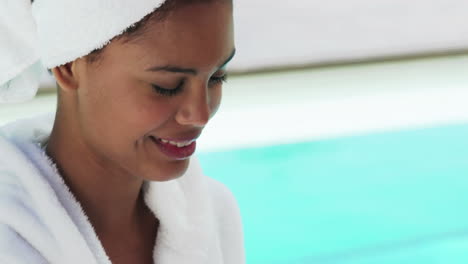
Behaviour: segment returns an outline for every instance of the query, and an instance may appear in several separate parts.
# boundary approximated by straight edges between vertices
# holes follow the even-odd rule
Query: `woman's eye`
[[[169,96],[169,97],[177,95],[183,91],[183,86],[184,82],[182,81],[177,87],[170,89],[164,88],[154,84],[152,86],[154,91],[161,95],[165,96]]]
[[[227,74],[220,76],[215,76],[211,77],[210,81],[209,81],[211,85],[214,85],[219,84],[225,82],[227,82],[227,78],[228,78]]]
[[[171,97],[179,94],[183,91],[184,85],[184,81],[181,81],[177,87],[168,89],[169,88],[164,88],[158,85],[152,83],[152,87],[154,91],[161,95]],[[222,76],[215,76],[211,77],[209,81],[209,85],[210,87],[227,81],[227,76],[226,74]]]

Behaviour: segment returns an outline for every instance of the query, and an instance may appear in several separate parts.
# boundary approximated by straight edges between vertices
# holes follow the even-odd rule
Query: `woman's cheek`
[[[148,108],[148,110],[146,114],[147,115],[147,119],[150,120],[153,126],[165,123],[166,122],[174,116],[177,111],[178,108],[177,101],[159,100],[157,102],[153,102],[152,106]]]

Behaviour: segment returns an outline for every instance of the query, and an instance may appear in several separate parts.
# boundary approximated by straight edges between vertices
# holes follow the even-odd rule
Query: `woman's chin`
[[[154,166],[145,173],[145,180],[150,181],[154,181],[163,182],[173,180],[182,177],[186,172],[188,168],[189,164],[189,159],[184,160],[179,160],[168,162],[166,164],[158,166]]]

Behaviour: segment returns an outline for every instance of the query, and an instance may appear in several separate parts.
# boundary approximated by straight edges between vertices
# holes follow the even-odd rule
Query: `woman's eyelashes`
[[[152,86],[155,92],[156,92],[161,95],[170,97],[173,96],[174,96],[182,92],[184,87],[185,80],[182,80],[177,86],[177,87],[171,89],[167,89],[154,84]]]
[[[225,82],[227,82],[227,78],[228,78],[227,74],[225,74],[221,76],[215,76],[211,77],[209,83],[210,81],[210,85],[214,85],[219,84]]]
[[[185,80],[183,80],[174,88],[164,88],[155,84],[152,84],[153,90],[159,94],[165,96],[171,97],[179,94],[183,92],[184,88]],[[227,82],[227,74],[225,74],[221,76],[214,76],[210,78],[208,87],[209,86],[210,87]]]

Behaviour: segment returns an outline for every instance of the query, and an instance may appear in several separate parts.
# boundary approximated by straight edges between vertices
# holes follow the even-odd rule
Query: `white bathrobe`
[[[5,127],[0,130],[0,264],[39,264],[43,263],[62,264],[107,264],[111,263],[85,213],[58,173],[55,167],[39,145],[50,133],[54,119],[49,116],[14,123]],[[242,226],[239,209],[235,199],[230,191],[221,183],[204,175],[196,159],[192,157],[188,171],[179,179],[166,182],[147,182],[144,186],[146,203],[160,221],[160,225],[153,254],[154,264],[240,264],[245,263]]]

